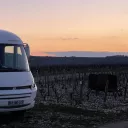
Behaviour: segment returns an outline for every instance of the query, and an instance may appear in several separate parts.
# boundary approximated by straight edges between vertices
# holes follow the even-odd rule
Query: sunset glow
[[[3,0],[0,5],[1,10],[0,13],[1,19],[0,24],[2,29],[14,32],[15,33],[20,36],[23,41],[29,43],[31,50],[31,55],[41,55],[48,56],[47,52],[76,51],[100,51],[123,52],[128,52],[128,0],[13,0],[11,1],[7,0]],[[49,56],[55,56],[54,54]]]

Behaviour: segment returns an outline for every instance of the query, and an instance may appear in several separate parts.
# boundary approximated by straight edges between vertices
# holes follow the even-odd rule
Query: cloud
[[[61,52],[45,52],[48,54],[52,54],[57,56],[55,57],[62,57],[66,56],[69,57],[73,56],[78,57],[103,57],[115,55],[124,55],[128,56],[128,53],[122,52],[109,52],[105,51],[103,52],[89,51],[63,51]]]
[[[76,38],[66,37],[62,37],[58,38],[54,37],[51,37],[47,38],[41,38],[44,40],[78,40],[80,38],[78,38],[74,37]]]
[[[63,40],[78,40],[80,38],[60,38]]]
[[[37,52],[32,52],[31,55],[34,56],[57,56],[54,54],[45,52],[39,51]]]

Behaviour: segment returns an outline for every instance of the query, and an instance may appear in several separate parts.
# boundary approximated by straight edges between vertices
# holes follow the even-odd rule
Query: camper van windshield
[[[4,72],[9,71],[29,71],[29,67],[27,58],[24,47],[23,45],[11,44],[12,45],[8,44],[0,44],[0,72],[3,71],[3,72],[6,71]]]

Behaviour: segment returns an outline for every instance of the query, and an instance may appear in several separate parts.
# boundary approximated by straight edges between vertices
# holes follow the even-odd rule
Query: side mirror
[[[26,54],[29,59],[30,56],[30,49],[28,44],[26,43],[24,43],[24,47]]]

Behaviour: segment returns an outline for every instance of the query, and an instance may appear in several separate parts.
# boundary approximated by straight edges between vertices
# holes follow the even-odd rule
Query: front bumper
[[[34,107],[35,101],[34,101],[30,104],[29,104],[22,106],[18,106],[10,107],[10,108],[6,106],[3,106],[1,109],[0,107],[0,112],[10,112],[17,111],[26,110],[30,109]]]
[[[8,112],[15,111],[26,110],[30,109],[34,107],[35,101],[37,90],[37,88],[32,89],[34,90],[29,89],[17,90],[10,90],[12,91],[8,90],[4,90],[0,91],[0,112]],[[8,102],[11,101],[20,101],[18,100],[23,100],[24,102],[24,104],[20,105],[8,105]]]

